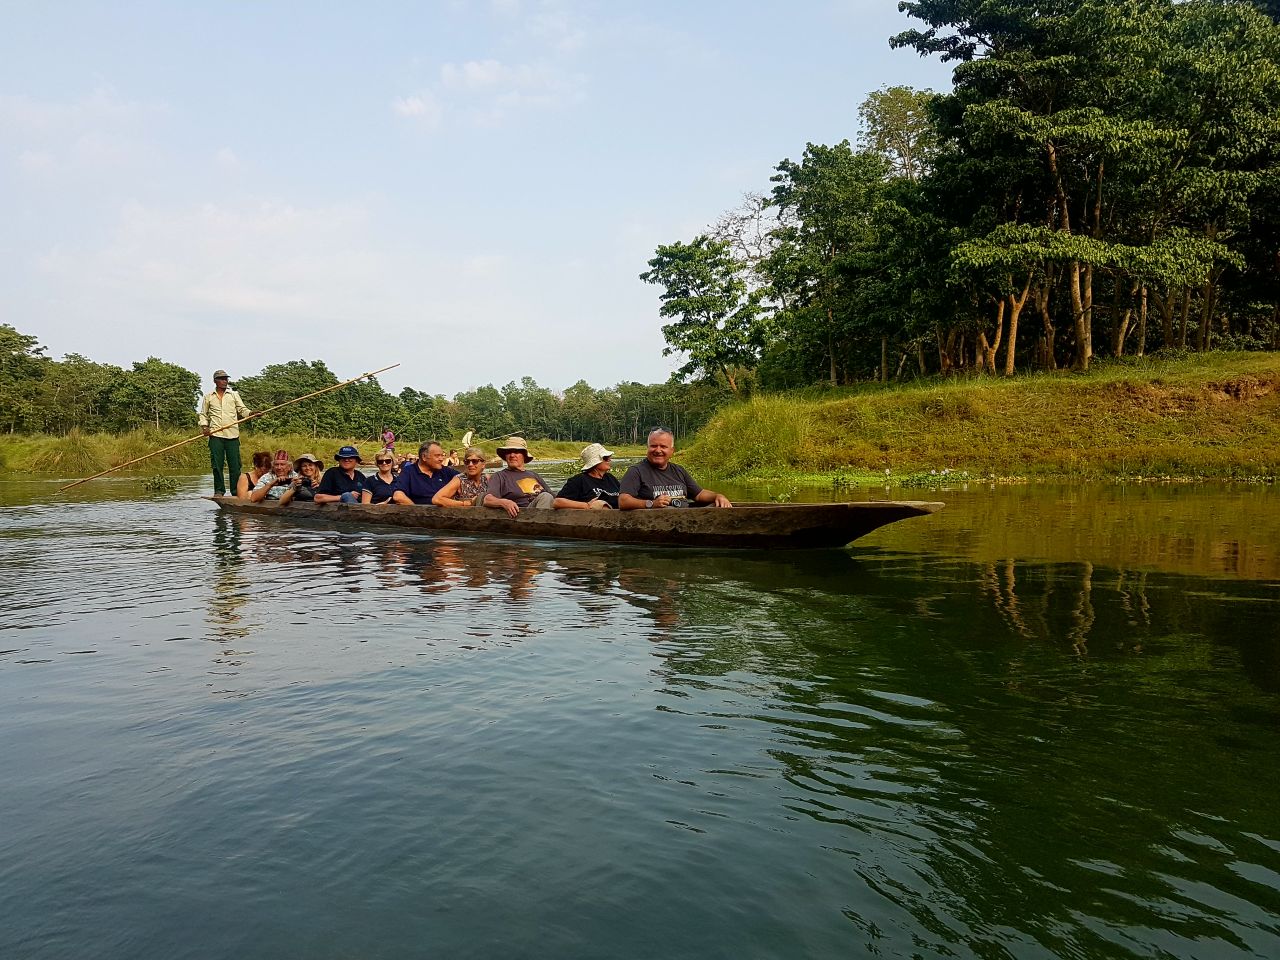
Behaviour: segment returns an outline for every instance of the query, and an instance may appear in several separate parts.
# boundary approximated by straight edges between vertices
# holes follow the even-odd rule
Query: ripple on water
[[[1270,799],[1276,702],[1235,636],[1266,629],[1258,590],[1111,580],[1049,565],[991,573],[976,564],[906,556],[778,558],[572,545],[496,544],[334,531],[215,514],[204,505],[167,500],[85,502],[0,516],[10,640],[0,644],[0,763],[6,771],[6,827],[0,834],[0,954],[19,956],[408,956],[431,944],[441,955],[1098,956],[1280,956],[1280,827]],[[210,899],[233,898],[234,923]]]

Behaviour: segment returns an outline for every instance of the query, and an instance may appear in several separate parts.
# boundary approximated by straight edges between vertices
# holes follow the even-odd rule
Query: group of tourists
[[[675,440],[666,428],[657,428],[649,435],[647,459],[631,466],[620,482],[611,472],[613,452],[596,442],[581,451],[580,470],[555,493],[543,478],[527,466],[534,459],[524,438],[515,435],[496,451],[507,466],[491,475],[485,473],[486,457],[478,447],[467,447],[461,459],[461,471],[448,465],[443,447],[436,441],[425,442],[419,447],[418,458],[398,468],[393,451],[383,447],[374,457],[376,472],[367,475],[357,469],[361,461],[357,447],[344,446],[333,455],[337,464],[322,471],[322,462],[310,453],[291,459],[285,450],[255,452],[252,469],[240,474],[235,496],[253,502],[273,502],[283,506],[291,502],[427,505],[449,508],[484,507],[503,510],[512,518],[529,509],[656,509],[697,505],[732,506],[726,497],[699,486],[685,468],[670,462]]]
[[[223,463],[230,470],[236,497],[254,502],[272,502],[284,505],[293,502],[428,505],[449,508],[482,507],[503,510],[512,518],[529,509],[659,509],[706,505],[731,508],[731,502],[721,494],[701,487],[683,466],[670,462],[674,451],[674,433],[662,426],[649,433],[646,459],[631,466],[620,482],[611,472],[613,452],[596,442],[581,450],[579,471],[556,492],[527,465],[534,459],[524,438],[512,435],[496,452],[507,466],[487,476],[485,454],[475,446],[467,447],[460,458],[436,441],[422,442],[416,460],[397,459],[392,431],[383,431],[384,446],[374,457],[375,472],[369,475],[360,472],[361,454],[355,446],[344,446],[334,454],[335,465],[324,470],[322,461],[308,453],[292,459],[285,450],[253,453],[251,470],[241,472],[237,423],[252,415],[237,393],[229,388],[226,370],[214,373],[215,389],[201,400],[198,423],[209,440],[215,495],[226,496]]]

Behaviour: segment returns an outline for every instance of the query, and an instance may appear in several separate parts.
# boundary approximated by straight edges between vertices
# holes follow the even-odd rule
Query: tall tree
[[[858,113],[862,128],[859,140],[862,147],[883,157],[890,163],[893,174],[915,183],[928,172],[939,147],[937,129],[929,108],[937,95],[930,90],[918,90],[905,86],[892,86],[873,91],[861,104]]]
[[[687,243],[679,242],[659,246],[640,279],[662,287],[660,316],[674,320],[661,328],[668,345],[663,354],[684,353],[689,359],[677,372],[682,378],[722,374],[735,394],[739,390],[738,378],[742,370],[753,370],[758,363],[764,332],[759,320],[759,294],[751,292],[740,265],[733,259],[728,242],[715,240],[704,234]]]

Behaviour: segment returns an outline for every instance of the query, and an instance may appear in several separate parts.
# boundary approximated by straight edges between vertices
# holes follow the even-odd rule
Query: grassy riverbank
[[[10,436],[0,446],[0,474],[30,473],[63,477],[86,477],[192,436],[191,432],[175,432],[140,429],[123,434],[82,434],[74,432],[65,436]],[[294,457],[310,451],[328,464],[337,448],[350,443],[356,445],[367,461],[379,447],[372,441],[347,438],[317,438],[299,434],[287,435],[241,434],[241,455],[247,469],[253,451],[285,449]],[[196,441],[124,469],[121,474],[137,475],[200,473],[209,469],[208,445],[202,441]],[[586,441],[530,441],[530,450],[538,460],[576,458]],[[615,447],[620,456],[644,456],[644,446]],[[400,453],[415,453],[418,441],[403,440],[397,444]],[[480,445],[491,456],[495,454],[496,441]],[[460,441],[445,440],[445,444],[461,448]]]
[[[1239,353],[1100,364],[1086,376],[1064,372],[1005,379],[981,377],[759,396],[721,410],[686,451],[685,462],[709,477],[829,482],[834,478],[884,482],[884,470],[899,479],[946,469],[980,476],[1094,479],[1111,477],[1274,478],[1280,471],[1280,355]]]

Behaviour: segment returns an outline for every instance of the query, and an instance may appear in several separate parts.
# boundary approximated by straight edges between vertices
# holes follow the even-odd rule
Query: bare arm
[[[432,503],[437,506],[459,508],[472,507],[473,503],[469,500],[460,500],[455,498],[462,481],[462,475],[460,474],[451,479],[444,487],[433,496]]]
[[[704,488],[699,493],[694,499],[696,503],[712,504],[716,507],[723,508],[729,508],[733,507],[732,502],[721,494]]]
[[[513,501],[508,499],[500,498],[492,494],[487,493],[484,498],[483,503],[484,507],[490,507],[505,510],[510,517],[515,519],[519,514],[519,506]]]
[[[650,501],[643,500],[623,492],[619,497],[619,509],[625,510],[644,509],[649,507],[660,508],[669,506],[671,499],[669,495],[661,495]]]
[[[254,489],[250,493],[248,498],[251,502],[258,503],[265,499],[270,491],[280,480],[273,479],[272,483]]]

